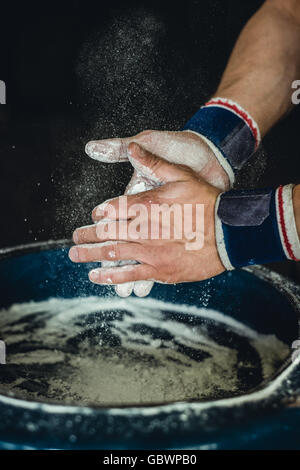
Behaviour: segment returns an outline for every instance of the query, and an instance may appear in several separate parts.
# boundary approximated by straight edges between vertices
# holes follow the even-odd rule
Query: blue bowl
[[[155,284],[149,299],[130,298],[129,302],[142,312],[137,323],[132,324],[132,313],[126,311],[126,301],[120,301],[121,307],[110,313],[121,322],[121,331],[112,333],[111,316],[90,312],[85,321],[79,316],[74,325],[82,330],[80,335],[68,340],[60,339],[61,349],[66,355],[78,353],[83,341],[88,341],[87,355],[95,345],[95,332],[112,352],[121,356],[128,353],[117,334],[126,335],[134,330],[139,356],[148,357],[144,367],[154,367],[149,346],[161,350],[174,362],[180,357],[186,360],[186,367],[195,367],[195,375],[208,355],[200,344],[196,347],[181,339],[181,330],[188,328],[194,335],[198,328],[204,328],[211,340],[220,345],[236,351],[238,368],[235,372],[239,385],[231,390],[215,389],[204,397],[199,393],[192,397],[186,389],[173,400],[167,394],[165,399],[148,397],[148,401],[134,402],[135,398],[104,403],[92,401],[84,403],[79,399],[58,399],[48,394],[43,377],[68,371],[66,363],[55,368],[20,367],[10,362],[12,358],[24,356],[38,346],[36,342],[22,341],[13,344],[6,336],[21,324],[24,335],[33,335],[35,326],[45,319],[46,312],[38,312],[39,317],[30,316],[6,325],[0,322],[0,339],[7,341],[7,365],[0,365],[0,448],[116,449],[161,448],[167,449],[236,448],[298,448],[297,433],[299,410],[295,405],[300,387],[300,377],[297,362],[292,362],[289,348],[298,337],[299,307],[299,288],[279,275],[259,266],[226,273],[207,281],[175,285]],[[67,255],[69,243],[49,242],[0,250],[1,314],[13,305],[57,299],[83,299],[99,298],[99,305],[116,298],[111,287],[97,286],[90,283],[87,274],[94,264],[72,264]],[[249,338],[255,334],[262,338],[274,338],[286,347],[287,354],[279,360],[268,375],[262,373],[261,361]],[[159,309],[158,327],[149,326],[149,311],[143,314],[143,310],[152,300]],[[93,332],[92,338],[85,331]]]

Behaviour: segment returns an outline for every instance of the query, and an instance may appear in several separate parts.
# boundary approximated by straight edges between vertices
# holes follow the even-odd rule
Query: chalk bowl
[[[291,361],[291,344],[298,338],[298,289],[278,275],[259,267],[225,274],[204,282],[171,286],[155,285],[150,297],[121,299],[115,295],[112,288],[92,285],[87,278],[87,271],[96,265],[74,265],[67,258],[67,247],[59,242],[2,250],[0,264],[1,293],[0,338],[6,345],[6,365],[0,365],[0,406],[3,418],[0,427],[0,435],[3,445],[67,448],[111,448],[120,445],[124,448],[154,446],[159,442],[168,447],[175,445],[185,446],[192,442],[200,443],[211,433],[250,417],[255,411],[270,412],[298,395],[298,373]]]

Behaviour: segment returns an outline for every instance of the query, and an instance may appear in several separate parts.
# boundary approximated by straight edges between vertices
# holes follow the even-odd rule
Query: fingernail
[[[100,156],[105,156],[107,152],[107,146],[98,142],[94,141],[91,141],[87,143],[85,147],[85,151],[89,157],[96,158]]]
[[[77,230],[76,229],[73,233],[73,238],[72,236],[74,243],[78,244],[77,243],[79,242],[79,238]]]
[[[69,251],[69,258],[74,262],[78,262],[79,260],[79,256],[78,249],[76,247],[72,247]]]
[[[96,269],[89,272],[89,278],[92,282],[96,282],[99,278],[99,274],[97,270]]]
[[[85,151],[90,157],[91,155],[94,151],[95,146],[95,142],[93,141],[91,141],[87,143],[85,147]]]

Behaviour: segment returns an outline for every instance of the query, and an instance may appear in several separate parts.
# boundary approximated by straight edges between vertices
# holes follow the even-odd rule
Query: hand
[[[135,142],[145,149],[159,157],[163,158],[169,162],[188,166],[210,184],[220,189],[225,190],[229,189],[229,180],[227,174],[219,163],[213,152],[206,142],[196,133],[188,131],[178,131],[176,132],[147,130],[131,137],[121,139],[121,138],[92,141],[86,145],[86,152],[88,156],[102,162],[111,163],[128,161],[128,147],[130,143]],[[139,178],[139,172],[135,171],[132,179],[127,188],[127,193]],[[155,180],[151,183],[156,186]],[[145,183],[150,183],[148,179]]]
[[[197,173],[185,166],[171,164],[143,149],[135,143],[130,143],[127,154],[134,168],[152,175],[161,185],[155,189],[133,195],[126,196],[127,208],[123,205],[125,196],[108,201],[95,208],[92,215],[96,224],[78,229],[74,232],[74,242],[78,245],[70,249],[70,260],[77,262],[89,262],[114,259],[116,261],[136,259],[140,264],[93,269],[89,275],[91,281],[98,284],[120,284],[142,280],[149,280],[167,283],[197,281],[209,278],[223,272],[224,268],[219,258],[215,241],[214,212],[215,202],[220,190],[202,180]],[[152,217],[151,208],[156,204],[168,211],[167,207],[177,204],[180,209],[181,217],[171,217],[170,231],[171,235],[167,240],[162,238],[163,231],[168,227],[161,217]],[[194,216],[197,205],[204,205],[204,224],[199,230]],[[186,205],[192,205],[193,213],[187,220],[183,216]],[[192,231],[201,246],[194,246],[190,236]],[[158,239],[152,239],[148,232],[150,225],[152,232],[159,234]],[[134,215],[137,207],[144,208],[137,219]],[[180,226],[184,228],[181,238],[175,237],[174,233],[178,234]],[[132,230],[139,225],[140,231]],[[190,225],[190,229],[186,232],[185,228]]]
[[[227,175],[219,163],[211,149],[203,139],[195,133],[186,131],[182,132],[152,131],[145,131],[135,136],[122,139],[111,139],[89,142],[86,147],[86,151],[89,156],[97,160],[111,163],[116,162],[128,161],[128,147],[131,142],[137,142],[150,152],[167,160],[173,163],[184,164],[190,167],[199,175],[214,186],[224,190],[229,189],[229,181]],[[147,178],[138,171],[134,171],[132,178],[127,187],[125,194],[133,194],[144,190],[153,188],[158,184],[150,178]],[[135,284],[131,283],[120,286],[116,286],[116,291],[120,296],[129,296],[134,288],[135,295],[142,296],[146,295],[150,292],[153,282],[146,282],[140,281]],[[110,261],[102,264],[110,266],[115,265],[115,262]]]

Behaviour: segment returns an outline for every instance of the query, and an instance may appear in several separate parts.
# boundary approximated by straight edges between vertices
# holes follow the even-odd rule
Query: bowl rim
[[[101,406],[91,405],[81,406],[38,401],[31,401],[0,394],[0,406],[3,405],[21,408],[25,410],[39,410],[45,413],[58,413],[68,415],[75,413],[85,415],[93,413],[108,413],[115,416],[132,416],[136,415],[153,416],[160,412],[167,413],[174,411],[181,412],[188,409],[198,413],[214,408],[237,406],[262,402],[265,406],[268,401],[273,406],[275,397],[281,397],[284,402],[288,395],[283,391],[284,384],[288,381],[293,382],[295,374],[297,385],[294,391],[289,390],[289,400],[296,399],[300,391],[300,378],[297,373],[297,361],[293,363],[290,356],[280,368],[273,378],[261,383],[256,389],[241,395],[213,400],[199,401],[181,401],[159,404],[127,405],[109,406],[105,405]],[[297,313],[300,323],[300,287],[290,280],[266,267],[255,265],[243,269],[270,283],[281,292],[285,294]],[[65,248],[72,246],[72,241],[68,239],[60,239],[19,245],[0,249],[0,261],[6,258],[47,250]],[[300,328],[297,334],[300,338]]]

